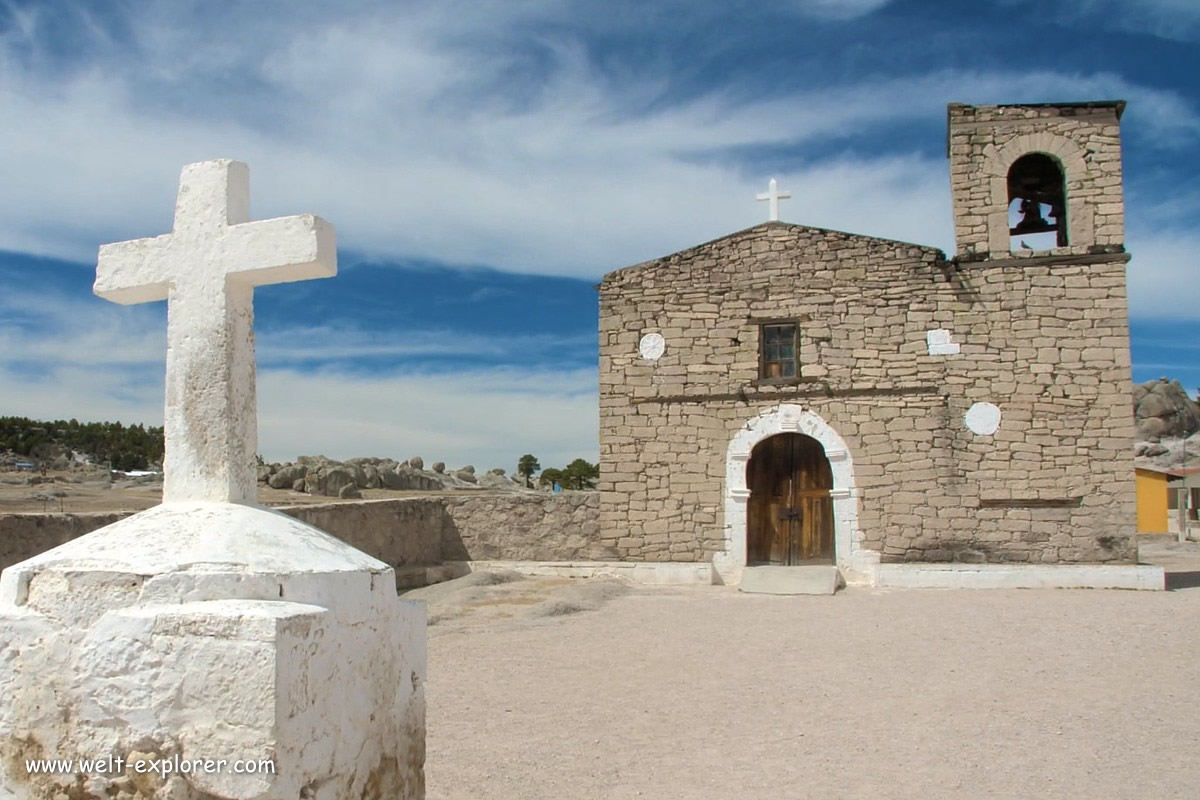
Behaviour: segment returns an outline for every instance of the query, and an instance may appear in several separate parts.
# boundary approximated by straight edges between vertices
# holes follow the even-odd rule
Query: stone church
[[[606,275],[600,286],[600,432],[602,537],[628,561],[711,562],[724,582],[737,583],[747,565],[828,564],[854,580],[892,563],[941,564],[1131,565],[1136,561],[1130,368],[1119,125],[1123,101],[1028,105],[948,106],[948,147],[957,253],[951,258],[933,247],[774,221]]]

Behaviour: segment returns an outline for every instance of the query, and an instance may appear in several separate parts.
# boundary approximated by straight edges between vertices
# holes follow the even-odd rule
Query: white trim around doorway
[[[762,440],[781,433],[794,432],[810,436],[821,444],[830,463],[833,478],[831,496],[833,500],[835,563],[849,582],[869,581],[879,560],[877,552],[861,550],[862,534],[858,527],[858,493],[854,483],[853,464],[849,449],[839,434],[817,414],[798,405],[781,404],[752,418],[732,438],[727,448],[724,511],[725,550],[713,557],[714,566],[723,584],[738,584],[747,560],[747,506],[750,495],[746,482],[746,468],[752,450]]]

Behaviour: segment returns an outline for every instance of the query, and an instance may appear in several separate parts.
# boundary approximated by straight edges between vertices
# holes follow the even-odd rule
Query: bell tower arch
[[[951,104],[948,109],[948,144],[957,254],[959,261],[982,261],[1034,255],[1061,256],[1124,252],[1124,215],[1119,122],[1125,106],[1123,101],[1102,102],[984,106]]]

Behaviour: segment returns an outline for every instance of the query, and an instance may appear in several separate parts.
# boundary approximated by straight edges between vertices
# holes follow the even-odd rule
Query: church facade
[[[951,258],[931,247],[772,221],[669,256],[610,273],[600,285],[600,477],[602,538],[628,561],[712,561],[724,581],[736,583],[747,564],[832,564],[848,575],[867,576],[886,563],[1133,564],[1136,560],[1132,414],[1119,123],[1123,102],[948,107],[948,147],[957,253]]]

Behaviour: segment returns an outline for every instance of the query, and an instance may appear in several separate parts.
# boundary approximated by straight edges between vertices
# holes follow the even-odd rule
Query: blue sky
[[[250,163],[254,217],[317,212],[339,230],[340,273],[336,279],[264,288],[257,293],[260,448],[267,457],[380,455],[513,468],[520,453],[534,452],[546,466],[596,454],[596,283],[603,273],[740,230],[766,218],[754,197],[773,175],[794,197],[782,204],[782,219],[953,249],[945,145],[945,104],[1127,99],[1123,128],[1135,380],[1169,376],[1200,387],[1200,4],[1194,0],[977,0],[756,0],[583,3],[560,0],[258,2],[0,0],[0,414],[161,422],[165,321],[163,304],[119,308],[90,294],[98,245],[168,232],[181,165],[226,156]]]

